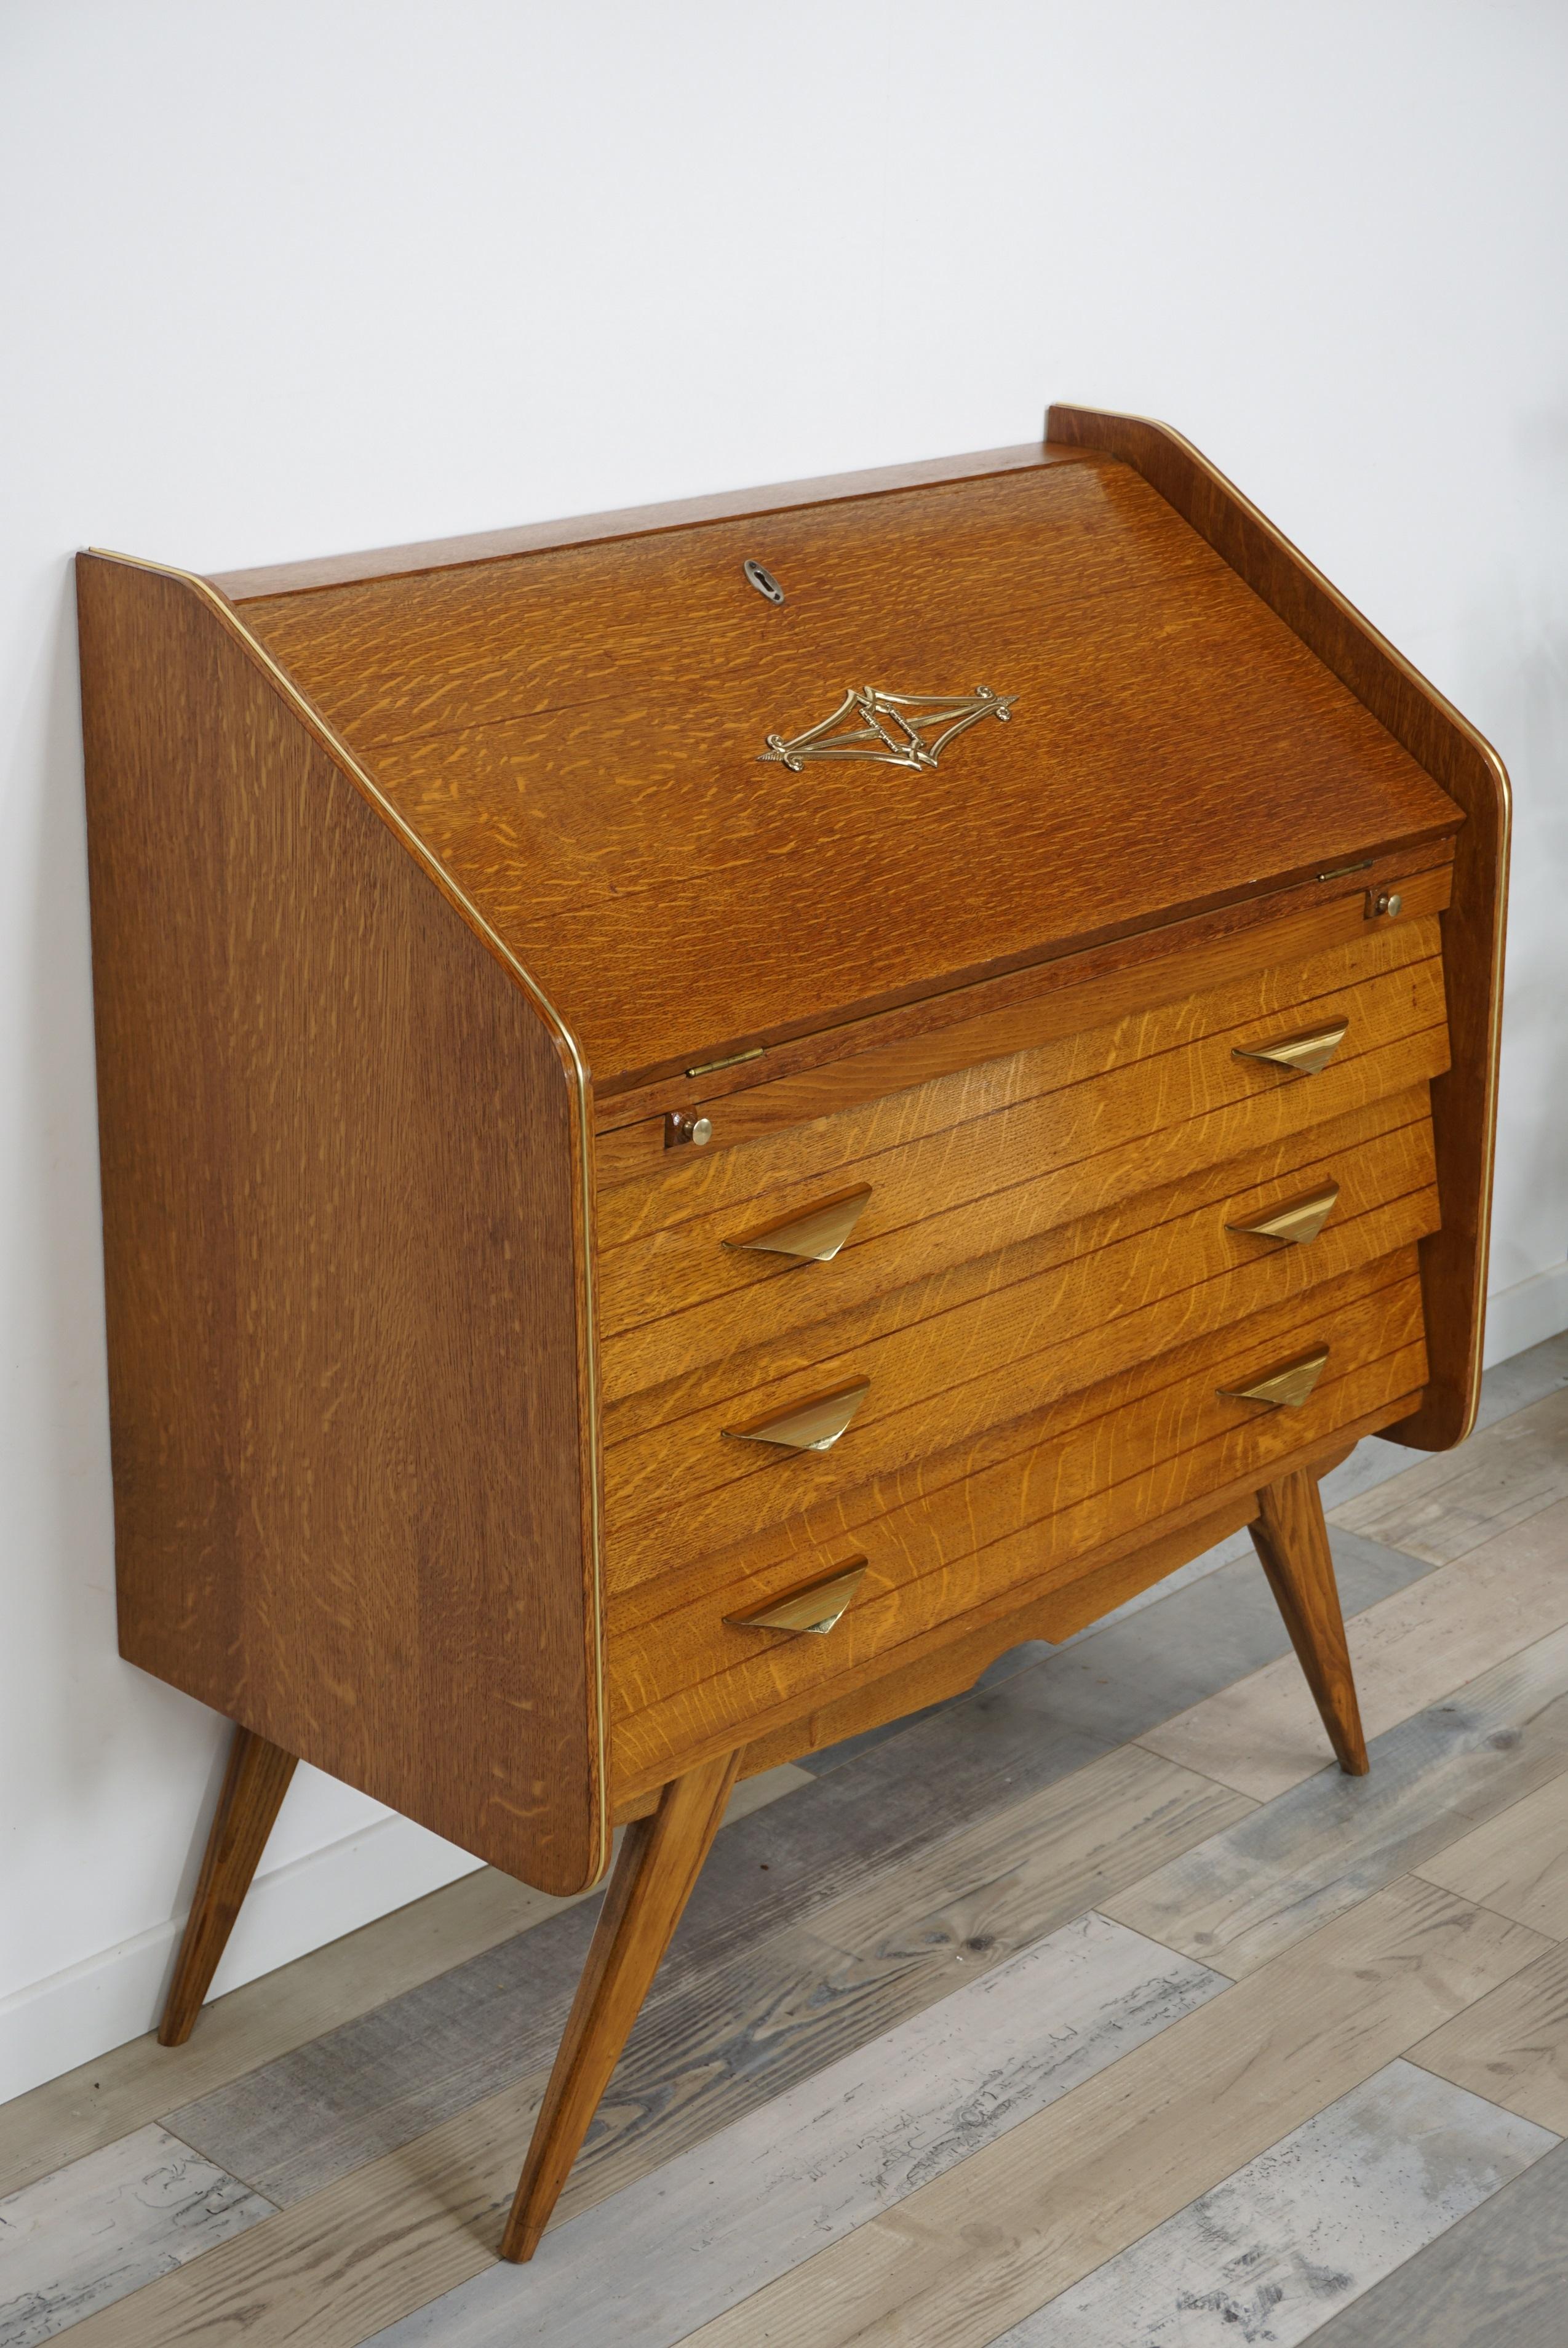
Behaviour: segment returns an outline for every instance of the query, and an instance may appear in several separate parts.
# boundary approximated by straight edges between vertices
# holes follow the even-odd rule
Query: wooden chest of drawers
[[[104,554],[80,563],[122,1652],[238,1724],[231,1769],[163,2026],[189,2032],[297,1758],[303,1756],[551,1892],[592,1883],[630,1821],[504,2247],[530,2254],[737,1776],[962,1689],[1009,1644],[1065,1636],[1248,1524],[1343,1766],[1367,1766],[1315,1479],[1366,1432],[1440,1447],[1469,1430],[1479,1377],[1506,853],[1507,780],[1490,749],[1184,441],[1136,420],[1056,408],[1044,446],[856,479],[209,581]]]

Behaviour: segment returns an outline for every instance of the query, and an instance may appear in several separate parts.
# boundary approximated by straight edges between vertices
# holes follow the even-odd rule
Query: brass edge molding
[[[1202,481],[1219,490],[1246,520],[1284,553],[1329,605],[1352,625],[1399,680],[1416,692],[1490,773],[1496,796],[1498,841],[1484,1095],[1483,1179],[1477,1205],[1476,1272],[1478,1303],[1472,1336],[1467,1412],[1454,1446],[1472,1433],[1479,1409],[1485,1331],[1501,1054],[1502,1002],[1512,824],[1512,788],[1507,767],[1490,741],[1458,709],[1243,491],[1176,428],[1158,419],[1132,412],[1095,408],[1066,401],[1049,404],[1044,444],[1050,446],[1051,416],[1060,408],[1064,417],[1133,426],[1157,436],[1189,463]],[[1161,496],[1166,495],[1134,459],[1087,438],[1061,443],[1123,460]],[[1394,730],[1288,619],[1286,623],[1391,735]],[[1190,514],[1182,517],[1249,587],[1245,572]],[[1430,770],[1397,733],[1394,736],[1426,772]]]
[[[611,1856],[604,1684],[602,1471],[599,1372],[593,1279],[593,1132],[589,1075],[578,1039],[548,995],[355,757],[228,601],[207,579],[181,568],[90,545],[87,551],[93,557],[170,579],[192,590],[272,682],[294,714],[393,831],[471,931],[531,999],[569,1057],[577,1103],[582,1231],[582,1295],[587,1339],[587,1390],[591,1543],[589,1589],[597,1750],[598,1829],[594,1868],[585,1890],[602,1879]]]

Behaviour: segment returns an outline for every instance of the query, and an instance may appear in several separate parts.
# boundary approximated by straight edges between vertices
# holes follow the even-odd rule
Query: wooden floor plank
[[[837,2239],[1070,2091],[1227,1985],[1220,1977],[1095,1916],[1080,1920],[568,2224],[551,2230],[528,2272],[497,2266],[376,2336],[375,2348],[440,2343],[442,2348],[667,2348],[700,2322],[736,2303],[814,2249]]]
[[[1391,2061],[1413,2040],[1513,1972],[1542,1946],[1539,1936],[1409,1879],[1380,1892],[1067,2096],[691,2335],[686,2348],[981,2348]]]
[[[734,1946],[670,1989],[659,1982],[638,2024],[598,2124],[561,2199],[558,2225],[898,2023],[1061,1926],[1086,1888],[1104,1881],[1152,1839],[1200,1837],[1212,1805],[1242,1798],[1146,1757],[1116,1755],[1093,1772],[1033,1798],[1030,1819],[983,1818],[919,1864],[863,1884],[816,1912],[808,1925],[780,1925],[764,1951]],[[220,2250],[186,2279],[154,2286],[118,2313],[140,2325],[115,2335],[116,2348],[212,2340],[235,2309],[243,2309],[247,2348],[299,2338],[313,2348],[352,2348],[373,2331],[489,2266],[553,2048],[553,2034],[530,2075],[268,2220],[261,2248],[239,2266]],[[1520,1931],[1522,1962],[1540,1941]],[[533,2026],[526,2007],[518,2009],[516,2027]]]
[[[1513,1979],[1411,2049],[1411,2060],[1562,2135],[1568,2135],[1568,1947],[1557,1944]]]
[[[1104,1904],[1107,1913],[1234,1976],[1248,1972],[1399,1874],[1420,1865],[1464,1828],[1494,1816],[1568,1766],[1568,1628],[1552,1633],[1374,1741],[1370,1776],[1351,1779],[1332,1769],[1315,1776]]]
[[[1363,1725],[1370,1739],[1568,1622],[1568,1500],[1487,1541],[1457,1563],[1438,1570],[1348,1620],[1348,1632]],[[1333,1762],[1328,1740],[1294,1657],[1273,1663],[1150,1731],[1142,1740],[1152,1749],[1265,1802]],[[1469,1885],[1454,1885],[1478,1899],[1485,1896]]]
[[[1218,2348],[1234,2342],[1268,2342],[1271,2348],[1295,2348],[1334,2315],[1550,2151],[1558,2137],[1397,2058],[1077,2285],[1001,2334],[992,2348]]]
[[[1313,2348],[1562,2348],[1568,2296],[1568,2227],[1563,2220],[1568,2202],[1568,2145],[1551,2152],[1312,2336]]]
[[[1487,1823],[1443,1848],[1419,1869],[1427,1879],[1491,1907],[1554,1938],[1568,1940],[1568,1775],[1552,1780]]]
[[[730,1946],[711,1964],[688,1944],[681,1968],[658,1979],[578,2167],[569,2201],[605,2191],[918,2011],[985,1967],[994,1965],[1251,1808],[1244,1798],[1134,1748],[1125,1748],[1059,1785],[979,1820],[751,1945]],[[531,2112],[573,1993],[586,1919],[576,1919],[511,1953],[530,1964],[526,1981],[500,1952],[489,1965],[449,1978],[181,2112],[171,2127],[285,2207],[486,2097],[507,2090]]]
[[[184,2047],[162,2048],[150,2031],[0,2106],[0,2192],[9,2193],[260,2067],[507,1941],[578,1902],[548,1897],[487,1867],[210,2003]],[[726,1816],[727,1828],[811,1780],[792,1764],[738,1786]]]
[[[269,2203],[159,2127],[149,2126],[0,2200],[0,2348],[36,2348],[97,2310],[110,2308],[155,2277],[169,2272],[272,2214]]]
[[[1454,1451],[1431,1455],[1397,1477],[1334,1509],[1335,1523],[1438,1564],[1451,1562],[1512,1525],[1519,1524],[1568,1497],[1568,1385],[1500,1421]]]

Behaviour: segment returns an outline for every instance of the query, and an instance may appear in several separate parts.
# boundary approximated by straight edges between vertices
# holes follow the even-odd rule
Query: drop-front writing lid
[[[1010,470],[820,503],[548,549],[270,594],[252,573],[241,615],[531,973],[573,1030],[598,1080],[656,1074],[1283,884],[1326,867],[1451,833],[1460,812],[1416,762],[1153,489],[1117,459],[1042,450]],[[748,561],[776,581],[782,603],[746,577]],[[871,696],[956,696],[951,704],[870,700]]]

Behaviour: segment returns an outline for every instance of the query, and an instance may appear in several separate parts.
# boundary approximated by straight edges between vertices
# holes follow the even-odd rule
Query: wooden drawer
[[[790,1521],[747,1547],[669,1570],[661,1581],[610,1601],[606,1643],[614,1781],[621,1792],[772,1725],[858,1679],[917,1657],[923,1645],[1077,1579],[1146,1526],[1266,1478],[1280,1460],[1338,1432],[1388,1423],[1425,1382],[1426,1364],[1415,1250],[1409,1248],[989,1434],[980,1444],[926,1461]],[[861,1556],[867,1570],[853,1602],[827,1637],[734,1627],[725,1618],[759,1610]],[[1323,1345],[1329,1358],[1305,1406],[1272,1408],[1222,1394]]]
[[[810,1328],[804,1348],[791,1338],[753,1349],[625,1407],[665,1406],[670,1416],[607,1447],[606,1515],[610,1583],[620,1588],[668,1566],[674,1543],[688,1556],[723,1548],[846,1488],[979,1435],[990,1427],[1418,1241],[1439,1225],[1429,1121],[1420,1092],[1399,1097],[1411,1118],[1344,1153],[1297,1159],[1286,1175],[1245,1160],[1164,1194],[1165,1218],[1120,1237],[1109,1236],[1104,1217],[1055,1234],[1058,1260],[1030,1271],[1025,1248],[967,1269],[969,1295],[945,1306],[942,1276]],[[864,1381],[868,1388],[847,1430],[830,1451],[790,1450],[727,1434]],[[1235,1230],[1310,1191],[1338,1184],[1339,1199],[1318,1236],[1306,1247],[1260,1240]]]
[[[930,1096],[950,1093],[958,1080],[944,1079],[884,1103],[883,1147],[843,1156],[844,1148],[866,1139],[864,1111],[725,1153],[726,1188],[747,1192],[600,1254],[601,1392],[611,1409],[629,1396],[918,1278],[962,1265],[1277,1139],[1286,1139],[1442,1072],[1449,1061],[1440,963],[1428,957],[1268,1016],[1267,1037],[1346,1017],[1350,1032],[1322,1072],[1301,1077],[1235,1055],[1239,1046],[1266,1040],[1255,1017],[1232,1023],[1198,1040],[907,1138],[889,1138],[928,1116],[948,1114]],[[849,1239],[831,1262],[815,1263],[733,1247],[759,1227],[856,1188],[870,1193]],[[1029,1053],[970,1074],[996,1088],[1033,1081],[1017,1064],[1040,1056]],[[788,1148],[815,1156],[811,1180],[774,1181],[774,1164]],[[663,1296],[667,1308],[651,1317],[628,1322]]]
[[[781,1262],[733,1254],[720,1242],[753,1224],[812,1203],[817,1185],[866,1179],[882,1184],[872,1220],[856,1237],[905,1226],[1017,1180],[1020,1150],[1026,1172],[1070,1165],[1117,1142],[1232,1104],[1286,1092],[1296,1096],[1306,1121],[1349,1104],[1306,1107],[1331,1088],[1325,1080],[1376,1044],[1443,1024],[1440,922],[1433,917],[1368,928],[1356,942],[1218,986],[729,1147],[668,1150],[657,1171],[599,1188],[598,1214],[600,1325],[607,1336],[716,1295],[780,1277]],[[1233,1051],[1343,1015],[1351,1028],[1328,1070],[1308,1080],[1233,1056]]]

